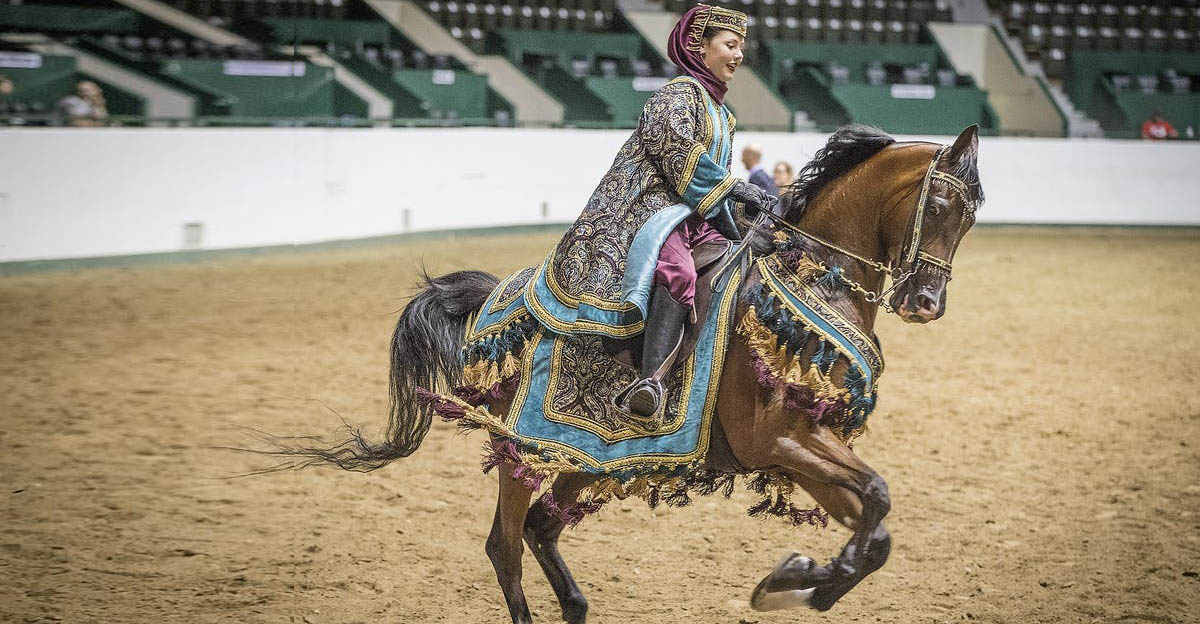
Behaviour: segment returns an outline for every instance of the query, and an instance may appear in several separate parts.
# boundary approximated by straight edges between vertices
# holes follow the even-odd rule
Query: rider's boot
[[[691,306],[678,303],[673,299],[665,286],[658,285],[651,298],[643,336],[641,371],[643,378],[632,386],[627,395],[627,404],[630,411],[636,415],[646,418],[653,416],[657,411],[665,390],[662,380],[670,369],[682,343],[685,322],[691,313]]]

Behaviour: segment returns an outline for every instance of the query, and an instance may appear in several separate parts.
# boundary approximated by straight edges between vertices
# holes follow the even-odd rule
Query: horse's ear
[[[947,162],[956,163],[966,158],[975,158],[978,152],[978,133],[979,127],[976,123],[968,127],[958,136],[945,159]]]

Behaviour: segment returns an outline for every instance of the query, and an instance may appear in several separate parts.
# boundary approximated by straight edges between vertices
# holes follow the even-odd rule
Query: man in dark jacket
[[[746,146],[743,150],[741,157],[743,164],[749,173],[747,181],[752,184],[759,187],[771,195],[776,197],[780,196],[778,190],[774,183],[770,174],[761,166],[762,156],[762,151],[759,146],[752,144]]]

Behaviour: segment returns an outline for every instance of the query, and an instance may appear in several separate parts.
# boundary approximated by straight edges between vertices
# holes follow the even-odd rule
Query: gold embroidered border
[[[496,287],[492,290],[496,294],[496,298],[488,309],[488,313],[495,313],[503,310],[514,301],[519,296],[521,291],[517,291],[516,294],[506,299],[501,297],[508,286],[508,285],[520,276],[526,269],[521,269],[508,276]]]
[[[473,330],[468,333],[466,343],[474,342],[482,337],[492,333],[497,333],[528,314],[527,310],[523,308],[518,308],[502,319],[494,323],[488,325],[476,331]]]
[[[541,323],[560,333],[569,333],[575,331],[590,331],[610,336],[622,338],[635,335],[644,329],[644,322],[640,321],[627,325],[612,326],[588,320],[577,320],[572,323],[565,323],[560,321],[541,305],[537,298],[531,295],[526,298],[526,304]]]
[[[561,303],[576,310],[581,302],[603,310],[625,312],[633,309],[637,306],[630,302],[613,303],[588,295],[574,296],[564,291],[557,282],[553,271],[549,266],[549,259],[547,259],[526,285],[526,292],[532,295],[534,285],[540,273],[544,275],[548,287]],[[527,301],[532,296],[526,296]]]
[[[718,6],[712,6],[706,25],[708,27],[729,30],[738,34],[745,38],[747,35],[747,28],[748,18],[746,14],[742,12]]]
[[[706,214],[711,207],[725,197],[737,180],[732,174],[727,174],[725,178],[712,189],[702,200],[697,207],[695,211],[703,216],[707,216]]]
[[[684,169],[677,183],[677,191],[680,196],[683,197],[694,176],[700,158],[706,151],[705,147],[699,143],[695,143],[688,154]]]

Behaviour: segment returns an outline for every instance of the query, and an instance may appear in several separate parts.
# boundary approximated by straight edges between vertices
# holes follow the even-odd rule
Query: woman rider
[[[662,381],[681,342],[685,323],[692,314],[697,277],[690,250],[701,243],[740,238],[730,213],[730,201],[744,202],[750,212],[770,207],[774,199],[758,188],[729,174],[735,120],[724,101],[728,83],[742,62],[747,16],[741,12],[700,4],[686,12],[669,36],[668,56],[682,72],[648,99],[636,130],[621,149],[576,222],[526,286],[526,307],[550,330],[561,333],[592,333],[622,340],[644,331],[641,377],[625,394],[629,410],[646,418],[656,413],[664,390]]]

